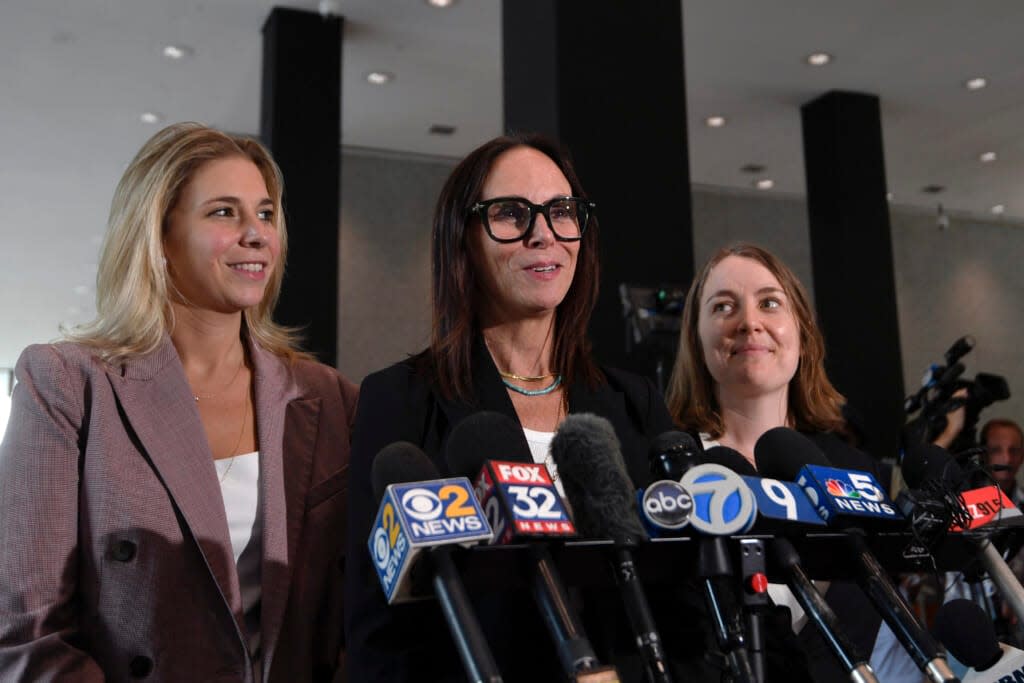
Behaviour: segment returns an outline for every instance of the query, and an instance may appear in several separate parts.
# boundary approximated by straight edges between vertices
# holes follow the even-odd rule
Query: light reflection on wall
[[[11,408],[11,393],[13,386],[13,370],[9,369],[0,369],[0,440],[6,430]]]

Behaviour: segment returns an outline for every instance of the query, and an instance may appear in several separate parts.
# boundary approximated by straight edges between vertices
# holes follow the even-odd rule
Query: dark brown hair
[[[991,429],[999,427],[1013,429],[1017,431],[1020,442],[1024,447],[1024,430],[1015,422],[1006,418],[994,418],[987,421],[982,428],[980,432],[979,441],[981,445],[986,445],[989,433]]]
[[[724,426],[714,389],[714,383],[706,364],[698,330],[701,298],[704,286],[712,269],[728,256],[737,256],[750,259],[766,267],[778,281],[790,302],[799,329],[800,353],[798,370],[790,382],[788,397],[788,415],[795,428],[802,431],[846,431],[841,411],[845,400],[828,379],[824,368],[825,346],[805,289],[792,271],[774,255],[762,248],[749,243],[737,243],[720,249],[708,260],[692,283],[686,298],[680,333],[680,345],[669,386],[667,401],[670,412],[682,427],[708,433],[713,439],[722,436]]]
[[[470,230],[483,228],[478,219],[469,212],[471,206],[480,199],[481,190],[496,159],[504,153],[518,147],[530,147],[544,154],[554,162],[568,181],[574,196],[587,197],[564,149],[552,140],[536,134],[514,134],[495,138],[477,148],[458,164],[446,181],[437,202],[432,229],[432,335],[430,347],[419,358],[419,366],[431,375],[447,399],[472,400],[472,351],[479,329],[478,314],[481,308],[479,279],[470,256]],[[580,380],[594,386],[601,377],[591,357],[591,349],[586,330],[597,297],[599,272],[597,219],[592,217],[581,242],[574,278],[565,297],[556,310],[552,366],[563,375],[566,386]]]

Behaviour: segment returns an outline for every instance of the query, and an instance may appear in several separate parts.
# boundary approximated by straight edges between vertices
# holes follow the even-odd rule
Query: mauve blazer
[[[10,423],[0,449],[0,681],[255,681],[223,501],[211,453],[180,360],[168,337],[154,353],[111,368],[80,345],[65,343],[28,347],[19,361]],[[288,363],[251,343],[263,521],[261,580],[262,682],[330,680],[343,662],[342,587],[349,431],[358,389],[330,367],[307,361]]]

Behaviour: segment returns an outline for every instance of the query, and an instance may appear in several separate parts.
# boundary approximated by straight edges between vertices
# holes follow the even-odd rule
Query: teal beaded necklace
[[[513,384],[504,377],[502,377],[502,381],[505,386],[511,390],[526,396],[538,396],[550,394],[559,387],[563,379],[562,375],[559,374],[554,376],[554,380],[549,386],[535,390],[526,389]]]

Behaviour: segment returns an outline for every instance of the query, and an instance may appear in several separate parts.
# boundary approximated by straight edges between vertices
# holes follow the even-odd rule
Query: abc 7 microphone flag
[[[389,604],[413,598],[410,582],[404,580],[420,552],[431,547],[451,544],[470,545],[491,540],[494,536],[467,477],[388,485],[382,500],[368,542],[369,549],[379,581]]]

